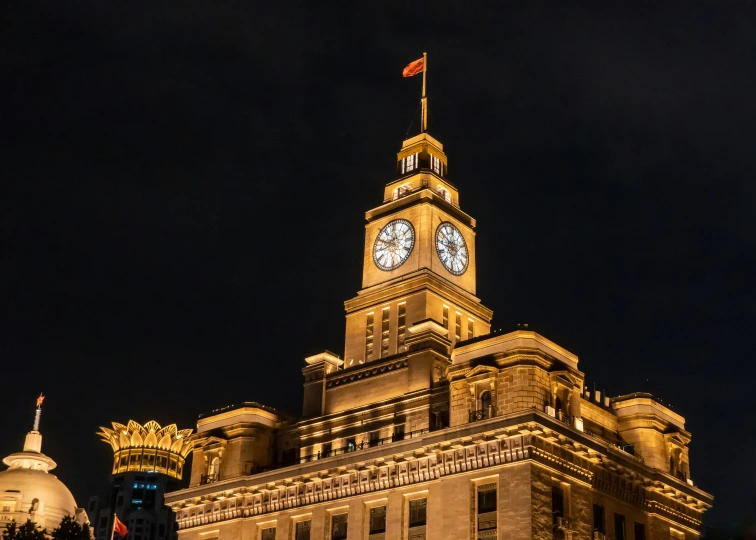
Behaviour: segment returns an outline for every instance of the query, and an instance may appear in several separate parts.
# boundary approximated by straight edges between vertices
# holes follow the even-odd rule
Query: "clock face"
[[[451,273],[455,275],[462,275],[467,269],[469,262],[469,252],[464,238],[459,230],[451,222],[443,222],[438,227],[436,233],[436,248],[439,258],[446,269]]]
[[[395,269],[405,262],[409,256],[413,248],[415,239],[415,232],[413,226],[409,221],[402,219],[398,219],[390,222],[383,227],[376,238],[373,249],[373,255],[374,261],[377,267],[386,271]]]

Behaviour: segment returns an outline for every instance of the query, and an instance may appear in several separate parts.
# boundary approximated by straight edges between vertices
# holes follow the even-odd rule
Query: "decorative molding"
[[[408,367],[408,359],[404,359],[395,361],[389,363],[340,376],[334,376],[329,379],[326,384],[327,388],[341,386],[366,379],[372,377],[389,373],[393,371],[397,371]]]

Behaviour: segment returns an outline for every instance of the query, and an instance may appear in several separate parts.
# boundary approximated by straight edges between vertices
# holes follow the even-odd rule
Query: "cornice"
[[[408,358],[400,358],[390,362],[386,362],[376,366],[370,366],[351,373],[341,375],[340,372],[335,372],[327,376],[326,388],[332,388],[362,381],[366,379],[386,375],[408,368]]]
[[[428,268],[424,267],[411,273],[379,283],[358,291],[357,296],[344,302],[346,313],[350,314],[379,304],[386,303],[425,291],[429,291],[441,297],[453,300],[461,307],[489,323],[494,312],[481,304],[480,299],[462,288],[438,275]]]
[[[383,204],[366,212],[365,217],[368,224],[376,220],[398,211],[415,206],[424,206],[422,205],[434,206],[452,216],[473,233],[476,225],[476,220],[459,208],[448,202],[440,196],[431,187],[426,187],[417,190],[406,196]]]
[[[686,494],[671,485],[659,481],[657,472],[638,463],[626,463],[621,457],[607,453],[607,447],[585,437],[580,441],[582,433],[560,424],[543,413],[534,411],[528,414],[511,415],[430,433],[421,437],[309,463],[178,491],[166,495],[166,504],[175,511],[180,529],[195,528],[209,523],[267,514],[371,492],[382,492],[395,487],[426,483],[440,478],[473,470],[524,462],[531,462],[562,473],[579,483],[593,486],[637,505],[639,485],[653,492],[654,510],[661,511],[676,523],[696,525],[697,515],[708,507],[709,494],[691,488]],[[620,485],[612,478],[627,479],[627,484]],[[695,496],[698,491],[704,499]]]

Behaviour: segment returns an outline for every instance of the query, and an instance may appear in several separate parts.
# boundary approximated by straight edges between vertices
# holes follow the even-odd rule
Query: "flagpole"
[[[426,77],[428,61],[426,51],[423,54],[423,73],[422,92],[421,101],[422,109],[421,128],[421,132],[424,133],[427,131],[427,115],[428,109],[427,105],[426,88]]]
[[[116,525],[117,513],[114,513],[113,527],[112,527],[110,540],[113,540],[114,538],[115,527]]]

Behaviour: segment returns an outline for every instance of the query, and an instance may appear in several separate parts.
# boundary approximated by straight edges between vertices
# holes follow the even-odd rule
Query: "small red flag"
[[[114,523],[114,532],[121,536],[123,538],[128,534],[128,530],[126,526],[116,515]]]
[[[405,78],[413,76],[424,71],[424,58],[421,58],[410,63],[403,69],[402,76]]]

